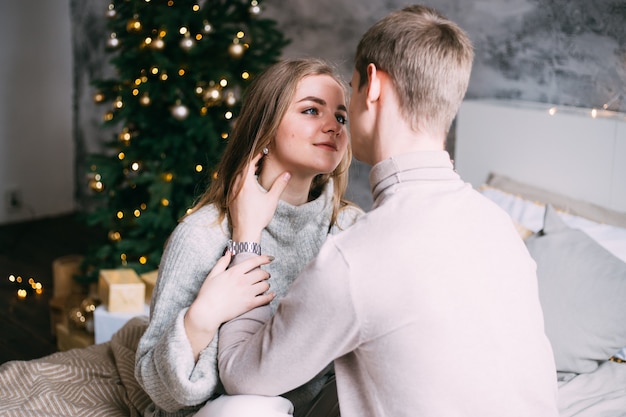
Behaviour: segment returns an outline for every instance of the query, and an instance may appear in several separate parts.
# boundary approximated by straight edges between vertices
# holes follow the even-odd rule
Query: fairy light
[[[219,83],[222,87],[226,87],[228,85],[228,81],[224,78],[220,80]]]
[[[195,167],[195,171],[198,173],[202,172],[203,170],[203,166],[201,164],[197,164]]]
[[[139,262],[143,265],[145,265],[147,262],[147,258],[146,256],[142,256],[139,258]]]
[[[43,294],[44,288],[42,284],[31,277],[26,281],[28,282],[23,282],[23,278],[19,275],[10,274],[8,277],[9,282],[19,285],[19,287],[16,292],[17,297],[20,299],[24,299],[28,296],[29,292],[38,295]]]
[[[555,107],[551,107],[548,111],[549,115],[553,116],[554,115],[557,113],[557,108]]]
[[[245,71],[241,74],[241,78],[245,80],[248,80],[250,76],[250,74],[246,71]]]

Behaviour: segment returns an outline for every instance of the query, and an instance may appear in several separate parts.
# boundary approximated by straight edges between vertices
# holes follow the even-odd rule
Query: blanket
[[[134,377],[135,354],[138,342],[147,325],[148,317],[136,317],[130,321],[112,337],[111,341],[81,349],[75,349],[28,361],[11,361],[0,365],[0,415],[10,417],[83,417],[130,417],[140,416],[151,402]]]

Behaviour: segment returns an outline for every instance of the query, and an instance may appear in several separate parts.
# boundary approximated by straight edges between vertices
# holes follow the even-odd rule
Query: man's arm
[[[229,394],[280,395],[302,385],[310,380],[336,358],[354,349],[359,344],[358,323],[350,292],[348,269],[344,259],[334,245],[332,236],[322,248],[316,260],[309,264],[296,280],[286,296],[282,299],[275,315],[271,319],[269,307],[265,306],[253,310],[222,326],[219,338],[219,371],[223,384]]]

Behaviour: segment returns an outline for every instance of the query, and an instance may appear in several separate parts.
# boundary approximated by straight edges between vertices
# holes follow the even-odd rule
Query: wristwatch
[[[245,252],[249,253],[253,253],[257,255],[261,255],[261,247],[258,243],[252,242],[238,242],[231,240],[228,241],[227,249],[231,254],[233,256],[237,255],[237,254]]]

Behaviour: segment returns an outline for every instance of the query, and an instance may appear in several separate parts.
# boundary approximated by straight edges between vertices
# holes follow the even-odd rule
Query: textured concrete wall
[[[468,98],[508,98],[584,107],[601,107],[606,104],[612,110],[626,112],[626,2],[621,0],[481,0],[431,0],[422,2],[438,9],[466,30],[474,42],[476,57],[468,94]],[[265,15],[277,20],[281,29],[293,41],[284,51],[284,56],[320,56],[336,62],[349,78],[352,70],[353,53],[361,35],[370,25],[389,12],[404,6],[407,2],[399,0],[266,0],[263,4]],[[89,80],[107,71],[104,43],[108,34],[104,32],[104,14],[108,1],[102,0],[91,1],[71,0],[75,50],[76,126],[76,141],[78,160],[85,150],[97,148],[105,133],[96,126],[102,111],[90,102],[93,92],[88,85]],[[354,163],[349,196],[368,209],[371,204],[367,180],[369,167]]]

